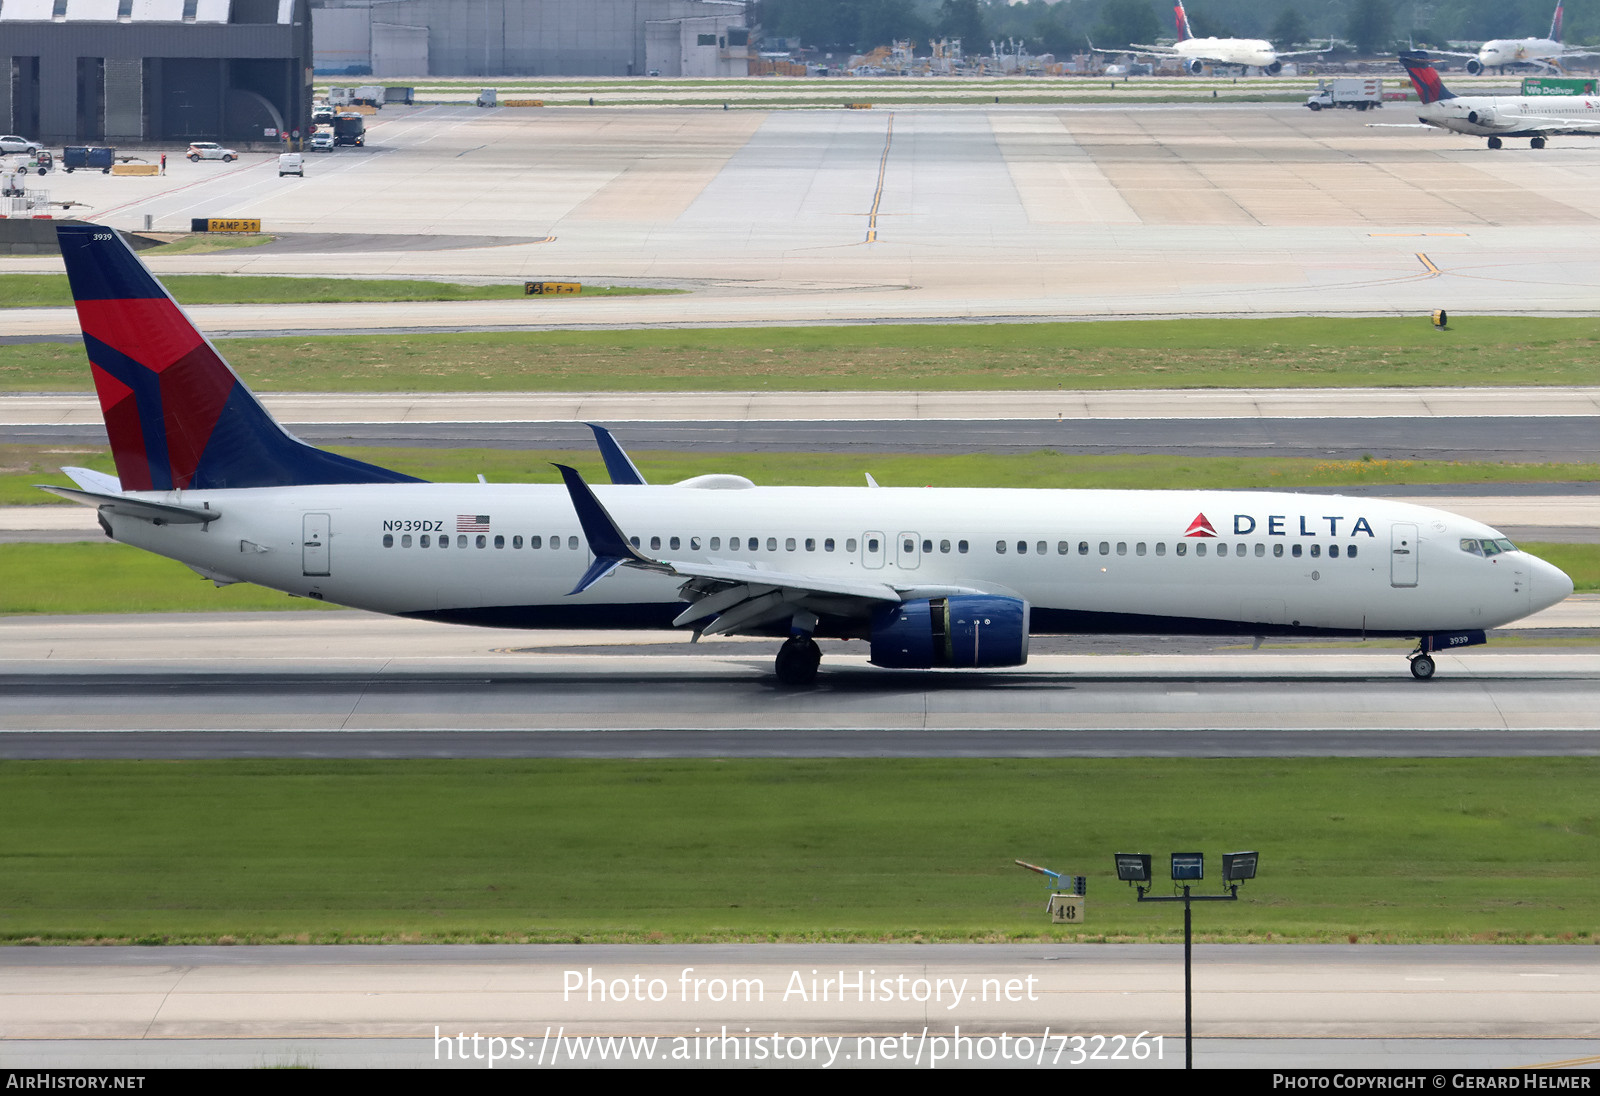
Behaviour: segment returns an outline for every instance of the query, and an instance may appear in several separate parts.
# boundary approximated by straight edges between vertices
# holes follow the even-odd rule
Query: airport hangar
[[[0,78],[0,129],[33,137],[48,145],[105,143],[119,145],[214,139],[242,143],[274,141],[282,131],[309,130],[313,71],[391,76],[462,75],[585,75],[746,76],[749,36],[743,0],[494,0],[466,6],[442,0],[404,0],[312,9],[309,0],[0,0]]]

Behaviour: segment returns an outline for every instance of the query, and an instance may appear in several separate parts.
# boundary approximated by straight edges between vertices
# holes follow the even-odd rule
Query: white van
[[[296,152],[288,152],[278,155],[278,173],[280,178],[286,175],[293,175],[303,177],[304,171],[303,154]]]

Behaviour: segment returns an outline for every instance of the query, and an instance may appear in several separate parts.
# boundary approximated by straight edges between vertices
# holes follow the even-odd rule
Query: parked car
[[[312,122],[319,125],[332,123],[335,115],[335,110],[331,105],[319,104],[313,108],[312,115]]]
[[[328,152],[333,150],[335,146],[335,138],[333,132],[318,132],[311,138],[310,149],[315,152]]]
[[[280,178],[286,175],[304,176],[304,163],[302,154],[297,152],[287,152],[279,155],[278,160],[278,174]]]
[[[43,146],[38,142],[29,140],[17,135],[0,135],[0,153],[19,153],[30,154],[39,151]]]
[[[191,142],[188,148],[187,157],[192,162],[203,160],[221,160],[225,162],[231,162],[236,159],[238,154],[235,150],[226,148],[215,142]]]

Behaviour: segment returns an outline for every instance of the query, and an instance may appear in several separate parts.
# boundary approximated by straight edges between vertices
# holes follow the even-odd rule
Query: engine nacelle
[[[1481,111],[1469,111],[1466,116],[1466,120],[1471,124],[1486,126],[1493,126],[1495,123],[1495,114],[1490,110],[1485,109]]]
[[[1465,68],[1468,74],[1475,76],[1483,72],[1485,67],[1481,61],[1475,58],[1466,61]]]
[[[1276,76],[1281,73],[1283,66],[1281,61],[1274,60],[1271,64],[1261,68],[1262,73],[1267,76]]]
[[[1186,69],[1191,75],[1201,75],[1204,71],[1204,62],[1199,59],[1192,59],[1184,64]]]
[[[961,668],[1015,666],[1026,663],[1029,640],[1029,605],[1020,599],[989,595],[963,595],[946,598],[919,599],[880,609],[873,616],[870,662],[892,668]]]

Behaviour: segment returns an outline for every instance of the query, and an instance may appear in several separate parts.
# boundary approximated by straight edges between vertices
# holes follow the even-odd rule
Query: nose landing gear
[[[1418,637],[1418,647],[1408,656],[1412,676],[1418,680],[1430,680],[1434,675],[1436,667],[1431,654],[1435,651],[1481,645],[1487,642],[1486,632],[1480,630],[1459,631],[1461,632],[1425,634]]]
[[[1535,150],[1543,149],[1546,143],[1546,139],[1542,137],[1535,137],[1530,140],[1530,147]]]

